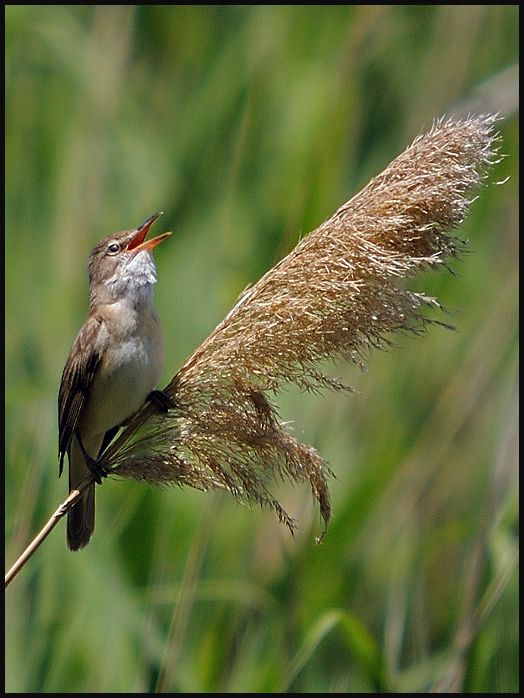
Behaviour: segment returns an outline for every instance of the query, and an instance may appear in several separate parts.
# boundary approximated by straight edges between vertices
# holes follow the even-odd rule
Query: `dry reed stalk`
[[[425,307],[440,308],[437,300],[405,289],[397,283],[428,268],[438,268],[460,251],[461,243],[448,234],[465,220],[471,201],[469,194],[483,179],[489,166],[496,161],[495,117],[490,115],[437,121],[427,134],[420,136],[381,173],[330,218],[299,242],[294,250],[241,295],[232,310],[175,375],[165,390],[175,404],[166,414],[156,414],[150,405],[143,408],[102,456],[111,474],[161,484],[187,485],[201,489],[224,488],[240,500],[271,506],[292,531],[295,524],[270,491],[274,477],[309,483],[326,527],[331,514],[328,486],[329,468],[315,449],[299,442],[282,424],[267,393],[276,393],[285,383],[294,383],[304,390],[323,388],[347,389],[342,383],[323,374],[318,368],[319,360],[343,358],[362,366],[369,349],[388,347],[390,332],[408,331],[418,333],[435,320],[424,316]]]

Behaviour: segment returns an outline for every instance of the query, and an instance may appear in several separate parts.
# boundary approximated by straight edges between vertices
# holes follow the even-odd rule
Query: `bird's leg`
[[[108,430],[105,434],[101,445],[98,454],[98,459],[100,459],[100,455],[104,452],[115,436],[120,429],[120,425],[116,425],[116,426]]]
[[[170,409],[175,407],[176,403],[170,398],[168,394],[161,390],[154,389],[147,396],[144,404],[148,402],[153,405],[157,412],[163,413],[167,413]],[[140,410],[139,410],[120,423],[119,427],[126,427]]]
[[[169,395],[165,392],[161,390],[153,390],[147,395],[147,400],[155,406],[158,410],[158,411],[167,413],[170,409],[175,407],[175,403]]]
[[[85,459],[87,465],[93,476],[94,480],[97,484],[101,484],[103,478],[108,476],[108,469],[103,463],[89,455],[85,449],[78,431],[75,431],[75,434]]]

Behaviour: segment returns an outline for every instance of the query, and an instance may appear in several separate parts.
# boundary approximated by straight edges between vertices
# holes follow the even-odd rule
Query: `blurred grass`
[[[155,210],[165,210],[162,226],[176,234],[156,255],[159,277],[156,298],[168,342],[166,380],[231,307],[237,294],[352,195],[440,115],[495,108],[501,111],[502,151],[508,155],[491,173],[490,181],[510,180],[483,189],[459,235],[469,239],[471,252],[448,273],[428,275],[416,285],[441,298],[458,333],[433,328],[420,339],[398,338],[396,352],[371,356],[367,374],[341,365],[334,370],[360,392],[350,397],[301,395],[293,389],[278,397],[282,416],[328,459],[337,476],[332,485],[334,515],[323,545],[313,545],[320,522],[308,492],[281,487],[286,506],[300,524],[294,539],[269,513],[240,507],[222,495],[153,489],[128,482],[106,482],[98,493],[97,530],[87,550],[68,554],[61,530],[55,531],[6,592],[6,688],[7,692],[307,692],[512,692],[518,690],[517,561],[518,130],[517,115],[518,7],[509,5],[241,6],[18,6],[6,7],[6,558],[9,565],[64,497],[66,484],[56,478],[56,392],[69,347],[85,316],[87,301],[86,259],[93,244],[108,233],[137,224]]]

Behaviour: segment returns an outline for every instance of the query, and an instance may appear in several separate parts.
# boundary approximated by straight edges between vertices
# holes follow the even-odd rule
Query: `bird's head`
[[[144,292],[151,293],[152,287],[156,281],[156,270],[152,253],[152,249],[172,234],[167,232],[146,241],[149,229],[162,213],[156,213],[151,216],[141,225],[135,229],[119,232],[105,238],[94,247],[89,258],[89,277],[92,303],[95,297],[97,302],[116,302],[126,295],[139,295]]]

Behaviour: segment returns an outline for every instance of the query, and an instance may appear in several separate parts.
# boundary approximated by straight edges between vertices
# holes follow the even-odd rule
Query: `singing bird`
[[[88,264],[90,292],[88,317],[73,343],[63,371],[58,399],[59,445],[59,476],[62,472],[65,454],[68,454],[70,491],[92,474],[97,482],[104,473],[98,458],[121,426],[150,398],[165,406],[169,399],[160,391],[154,390],[163,369],[164,357],[163,336],[157,312],[153,304],[153,288],[157,278],[152,249],[172,233],[167,232],[146,241],[148,230],[161,214],[151,216],[138,228],[117,233],[104,239],[93,248]],[[95,523],[95,481],[83,491],[81,498],[67,513],[67,544],[72,551],[86,546],[92,535]]]

